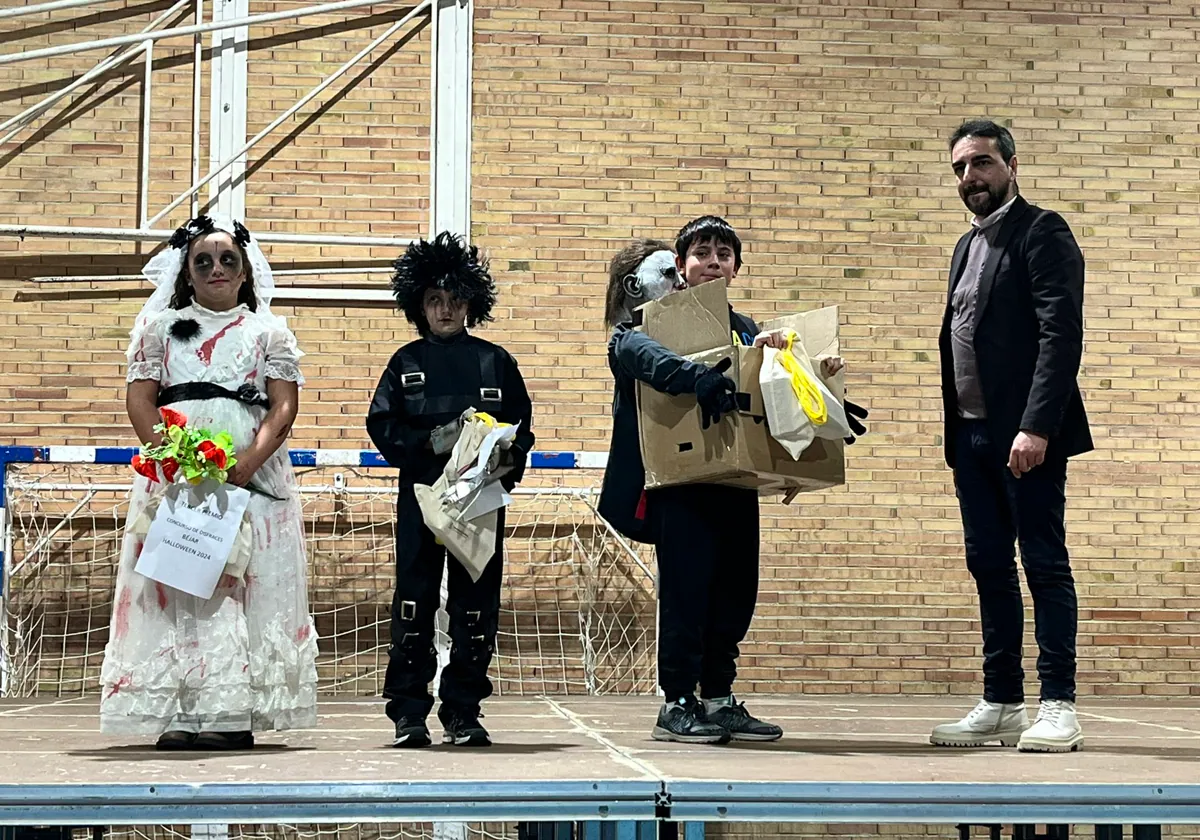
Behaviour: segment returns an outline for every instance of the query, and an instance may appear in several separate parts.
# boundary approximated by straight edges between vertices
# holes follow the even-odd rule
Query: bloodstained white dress
[[[281,730],[316,726],[316,632],[308,609],[305,548],[299,496],[286,444],[269,457],[250,482],[283,502],[252,492],[247,513],[253,529],[253,548],[243,580],[224,576],[212,598],[200,599],[148,579],[133,571],[142,544],[127,531],[145,505],[152,482],[136,476],[117,579],[109,639],[102,668],[101,731],[113,734],[158,735],[167,730],[218,732]],[[303,383],[296,340],[279,317],[251,312],[244,304],[225,312],[212,312],[194,303],[183,309],[163,311],[150,323],[131,351],[127,380],[153,379],[163,387],[190,382],[211,382],[234,391],[249,382],[265,395],[267,378]],[[170,406],[186,415],[188,426],[230,432],[239,451],[250,444],[268,411],[229,398],[177,402]],[[197,321],[200,332],[186,341],[171,335],[170,326],[183,318]]]

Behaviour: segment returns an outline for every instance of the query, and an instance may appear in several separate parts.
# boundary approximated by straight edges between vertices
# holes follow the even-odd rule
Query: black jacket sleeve
[[[632,378],[647,383],[656,390],[672,395],[694,393],[697,380],[709,370],[702,364],[689,361],[669,350],[659,343],[626,325],[618,325],[611,336],[608,348],[610,366]]]
[[[506,353],[503,363],[504,367],[501,417],[501,421],[520,425],[512,446],[513,470],[502,478],[501,483],[507,490],[511,490],[522,478],[526,467],[528,454],[533,450],[536,438],[532,430],[532,404],[527,388],[515,359]]]
[[[366,423],[368,433],[376,448],[390,465],[402,471],[410,469],[429,439],[429,431],[415,428],[410,424],[405,411],[405,403],[401,384],[399,359],[393,357],[381,377],[368,412]]]
[[[1038,324],[1038,355],[1026,407],[1021,420],[1021,429],[1048,437],[1055,437],[1060,429],[1067,404],[1073,392],[1081,361],[1083,338],[1084,263],[1082,254],[1065,220],[1056,213],[1046,212],[1031,226],[1027,248],[1027,261],[1033,305]]]

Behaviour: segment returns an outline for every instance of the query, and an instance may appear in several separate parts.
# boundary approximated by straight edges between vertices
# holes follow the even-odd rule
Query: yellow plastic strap
[[[472,415],[473,419],[478,419],[490,428],[505,428],[511,426],[512,424],[499,422],[489,414],[485,412],[477,412]]]
[[[796,337],[796,332],[788,332],[786,347],[779,351],[776,357],[779,362],[790,375],[792,388],[804,412],[814,424],[820,426],[828,422],[828,410],[821,391],[808,373],[792,353],[793,342]]]

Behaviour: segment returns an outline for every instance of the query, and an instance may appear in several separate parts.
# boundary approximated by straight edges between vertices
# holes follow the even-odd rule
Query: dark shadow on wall
[[[393,23],[406,15],[412,8],[375,14],[317,27],[305,28],[260,38],[250,38],[246,46],[251,54],[255,52],[376,27]],[[0,103],[35,96],[45,96],[73,82],[84,73],[80,72],[64,78],[0,90]],[[193,60],[192,51],[186,50],[170,56],[154,59],[154,71],[175,69],[191,65]],[[110,79],[125,76],[143,76],[144,71],[138,58],[132,58],[129,62],[100,78]],[[0,43],[15,38],[34,37],[31,29],[15,33],[0,33]],[[167,24],[171,27],[190,25],[190,13],[181,13],[181,17]],[[206,62],[212,59],[212,47],[204,47],[201,59]],[[170,3],[159,2],[145,8],[151,11],[169,7]],[[429,22],[427,16],[414,24],[416,32]],[[85,24],[67,21],[66,29],[74,29]],[[97,64],[103,59],[95,58]]]
[[[165,11],[173,5],[176,0],[153,0],[139,5],[114,8],[77,17],[70,17],[41,23],[9,31],[0,32],[0,44],[29,39],[70,31],[79,33],[78,41],[82,43],[97,37],[82,31],[87,27]],[[190,15],[192,10],[188,9],[186,13]],[[97,55],[102,51],[96,50]]]

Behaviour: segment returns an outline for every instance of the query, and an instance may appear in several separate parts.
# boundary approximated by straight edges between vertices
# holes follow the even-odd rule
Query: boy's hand
[[[823,378],[829,378],[835,375],[845,367],[845,363],[843,358],[839,356],[824,356],[819,359],[820,363],[820,373]]]
[[[753,347],[769,347],[780,350],[785,349],[787,345],[789,330],[774,330],[760,333],[755,337]],[[828,378],[834,376],[845,367],[844,359],[839,356],[823,356],[813,361],[820,361],[820,373],[823,378]]]
[[[785,348],[787,343],[787,331],[783,330],[771,330],[773,331],[762,332],[755,336],[753,344],[754,347],[768,347],[781,350]]]

